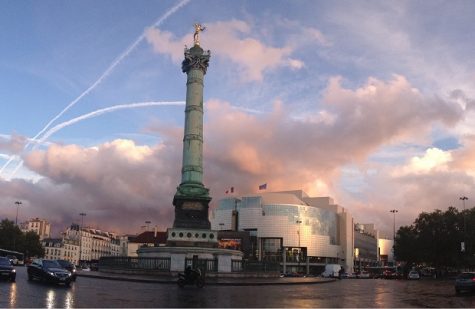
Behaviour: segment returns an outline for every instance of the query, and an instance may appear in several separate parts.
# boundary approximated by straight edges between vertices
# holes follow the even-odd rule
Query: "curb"
[[[304,281],[297,281],[293,282],[289,281],[273,282],[269,281],[265,282],[235,282],[225,281],[221,282],[214,280],[206,282],[206,285],[213,286],[265,286],[288,285],[306,285],[321,284],[328,283],[336,281],[336,279],[322,279],[324,280]],[[136,282],[143,283],[173,284],[177,284],[176,280],[166,280],[142,278],[118,277],[89,274],[77,274],[78,277],[90,278],[107,280],[118,281]]]

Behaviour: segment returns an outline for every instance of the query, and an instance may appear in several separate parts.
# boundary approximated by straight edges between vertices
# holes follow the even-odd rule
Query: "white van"
[[[327,264],[326,266],[325,264],[325,269],[323,273],[321,275],[326,278],[331,278],[331,277],[335,278],[339,277],[339,273],[341,269],[341,265],[337,264]]]

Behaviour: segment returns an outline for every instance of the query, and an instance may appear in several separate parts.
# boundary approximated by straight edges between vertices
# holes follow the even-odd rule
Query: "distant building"
[[[379,232],[375,229],[374,224],[358,224],[358,223],[354,225],[355,234],[354,232],[354,238],[355,258],[354,263],[355,269],[363,269],[366,267],[372,267],[379,266],[378,245],[378,238]]]
[[[139,234],[135,236],[128,235],[121,238],[121,255],[133,257],[137,257],[137,250],[141,247],[152,247],[165,246],[167,238],[167,232],[159,232],[156,227],[153,231],[146,231]]]
[[[40,239],[41,240],[45,238],[50,238],[51,236],[51,226],[49,222],[44,219],[35,218],[22,223],[21,226],[21,230],[24,232],[32,231],[39,235]]]
[[[76,224],[72,224],[64,233],[64,238],[76,240],[79,244],[80,257],[79,260],[85,262],[99,260],[100,257],[105,256],[119,256],[122,254],[121,245],[121,238],[113,233],[91,228],[81,228]]]
[[[378,241],[379,250],[380,262],[382,266],[394,266],[395,261],[394,260],[394,252],[393,247],[394,243],[393,239],[389,239],[381,238]]]
[[[79,245],[77,241],[69,239],[59,238],[44,238],[41,243],[44,248],[45,252],[45,259],[60,259],[67,260],[76,265],[80,264],[79,263]]]

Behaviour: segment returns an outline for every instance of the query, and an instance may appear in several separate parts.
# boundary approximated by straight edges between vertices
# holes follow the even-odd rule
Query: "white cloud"
[[[396,177],[411,174],[426,174],[430,172],[437,171],[448,171],[448,164],[453,160],[450,152],[446,151],[436,148],[431,148],[426,150],[425,154],[421,157],[417,156],[412,158],[408,164],[396,170],[393,175]]]
[[[287,65],[294,69],[301,69],[304,65],[303,61],[289,57],[295,51],[292,46],[275,47],[269,46],[252,36],[251,27],[243,21],[237,20],[231,20],[231,21],[211,23],[207,25],[207,29],[205,33],[201,35],[203,46],[212,50],[212,55],[215,55],[225,61],[231,61],[230,66],[236,65],[241,76],[241,79],[245,81],[261,81],[265,72],[279,67]],[[146,35],[148,41],[158,53],[170,55],[175,62],[181,62],[184,44],[192,44],[192,38],[189,34],[181,38],[175,38],[173,34],[156,29],[148,29]]]

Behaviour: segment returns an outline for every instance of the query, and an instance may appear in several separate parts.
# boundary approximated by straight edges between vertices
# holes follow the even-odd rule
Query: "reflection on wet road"
[[[343,280],[325,284],[307,285],[257,286],[207,286],[201,290],[190,286],[182,290],[173,284],[142,283],[106,280],[80,277],[70,288],[27,281],[26,271],[25,267],[17,267],[17,283],[0,281],[0,307],[12,308],[29,307],[54,308],[107,307],[471,307],[475,307],[475,295],[455,296],[452,282],[427,280],[415,281],[384,280],[380,279],[355,280]]]

